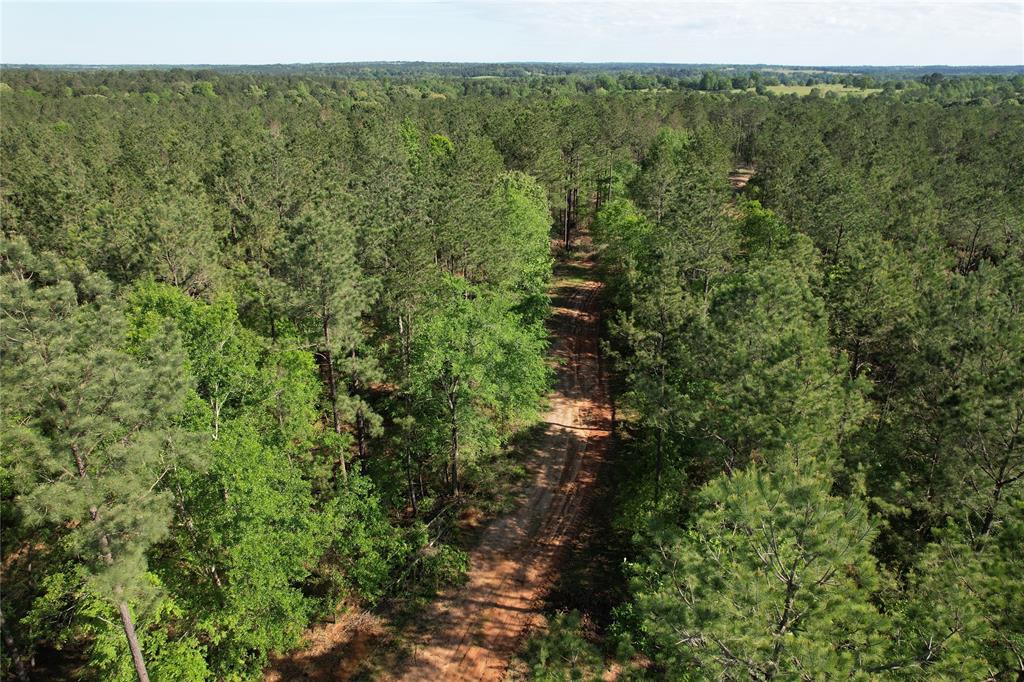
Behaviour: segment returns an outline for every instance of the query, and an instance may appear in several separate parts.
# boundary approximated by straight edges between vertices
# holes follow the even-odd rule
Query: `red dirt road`
[[[416,627],[402,634],[402,647],[411,649],[409,657],[386,650],[397,643],[388,634],[385,621],[364,611],[344,614],[335,622],[316,625],[307,632],[308,647],[271,663],[263,682],[348,680],[370,663],[378,680],[446,681],[453,680],[501,680],[526,631],[538,622],[544,599],[557,574],[557,567],[583,517],[609,442],[611,410],[599,353],[598,282],[593,274],[587,235],[581,235],[582,254],[562,267],[553,292],[553,313],[549,326],[552,338],[551,357],[555,361],[556,383],[545,419],[547,427],[525,463],[528,473],[518,509],[486,526],[471,556],[467,584],[447,590],[419,618]]]
[[[592,273],[592,260],[584,255],[570,263],[572,278],[563,277],[556,281],[552,329],[557,382],[545,420],[548,427],[526,466],[533,476],[524,493],[524,504],[507,516],[497,519],[484,531],[480,544],[472,553],[467,584],[447,592],[428,609],[414,638],[413,655],[405,670],[393,672],[396,680],[501,680],[525,632],[538,621],[540,609],[560,558],[585,509],[609,441],[611,412],[599,354],[598,283]]]

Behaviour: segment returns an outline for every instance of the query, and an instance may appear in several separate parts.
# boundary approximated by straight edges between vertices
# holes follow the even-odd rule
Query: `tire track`
[[[543,600],[557,573],[558,562],[586,508],[609,438],[610,413],[599,354],[598,297],[601,287],[591,273],[592,261],[585,255],[569,264],[587,276],[581,281],[562,279],[558,288],[563,296],[553,315],[552,333],[556,340],[551,353],[557,361],[557,383],[545,420],[549,425],[527,466],[534,475],[524,502],[518,509],[487,527],[478,547],[471,554],[471,567],[466,585],[448,591],[428,610],[416,634],[413,657],[404,671],[397,671],[392,680],[501,680],[524,634],[538,622]]]

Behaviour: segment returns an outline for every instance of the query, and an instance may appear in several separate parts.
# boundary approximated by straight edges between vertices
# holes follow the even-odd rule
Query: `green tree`
[[[997,268],[987,264],[965,277],[940,271],[918,299],[922,315],[914,321],[909,352],[898,347],[891,362],[899,369],[895,379],[880,395],[881,405],[871,440],[858,446],[864,453],[858,457],[870,466],[870,478],[879,494],[908,513],[894,516],[892,526],[902,539],[890,550],[909,559],[934,526],[944,526],[947,518],[970,522],[982,536],[998,524],[1009,503],[1019,495],[1024,474],[1024,454],[1021,437],[1024,362],[1019,293],[1022,289],[1021,268],[1008,262]]]
[[[877,370],[881,375],[877,378],[882,381],[900,346],[909,343],[917,311],[918,293],[915,288],[913,264],[890,243],[874,234],[856,234],[838,251],[834,263],[826,269],[825,278],[826,296],[834,338],[850,354],[851,374],[856,377],[866,370],[870,372]]]
[[[567,682],[573,680],[592,680],[599,679],[599,674],[602,670],[602,659],[600,653],[585,637],[582,631],[580,614],[576,612],[554,614],[548,621],[546,630],[531,637],[527,643],[523,658],[530,664],[531,680],[538,682]]]
[[[504,296],[474,287],[458,279],[450,278],[443,298],[435,303],[430,315],[417,323],[412,352],[411,391],[424,419],[424,429],[435,450],[446,454],[446,479],[454,496],[460,490],[460,468],[477,455],[493,450],[510,424],[525,422],[538,411],[540,397],[546,386],[548,371],[543,360],[544,334],[539,324],[528,325],[512,311],[510,301]]]
[[[1019,589],[1019,577],[1024,566],[1024,506],[1017,500],[1010,508],[1005,520],[997,529],[981,538],[973,537],[972,529],[953,524],[938,531],[936,540],[924,549],[899,602],[893,604],[897,628],[895,657],[879,669],[907,679],[1015,679],[1024,673],[1024,600]]]
[[[290,286],[293,315],[311,340],[315,340],[326,390],[331,422],[336,437],[334,446],[342,479],[347,479],[345,421],[368,409],[364,402],[349,395],[339,378],[339,363],[354,352],[361,340],[359,319],[368,302],[359,266],[355,259],[355,233],[345,220],[322,209],[301,215],[291,227],[291,245],[287,257],[286,280]]]
[[[301,632],[321,602],[304,593],[303,585],[322,584],[335,593],[352,591],[375,599],[394,565],[408,550],[383,514],[371,482],[354,476],[351,490],[314,497],[327,481],[320,464],[308,456],[321,440],[313,428],[320,389],[311,353],[281,349],[242,326],[232,300],[228,296],[209,303],[189,298],[173,286],[141,282],[131,295],[131,342],[143,345],[169,322],[179,330],[186,352],[185,371],[194,387],[188,419],[209,438],[210,465],[202,469],[176,467],[166,476],[167,488],[174,493],[176,533],[158,547],[153,568],[176,599],[190,630],[203,633],[207,646],[206,657],[214,674],[226,678],[255,675],[265,666],[269,652],[283,652],[298,643]],[[301,340],[281,335],[277,343],[301,347]],[[333,558],[329,567],[321,564],[325,557]]]
[[[648,562],[641,567],[634,589],[644,634],[654,642],[654,658],[674,677],[769,680],[775,679],[865,676],[868,669],[882,658],[888,625],[871,601],[882,583],[869,549],[876,532],[862,497],[844,499],[831,495],[833,480],[828,464],[811,456],[784,452],[766,467],[756,465],[712,481],[699,493],[700,511],[686,528],[665,530]]]
[[[548,309],[547,291],[551,273],[552,262],[549,237],[550,217],[545,193],[533,178],[524,174],[512,172],[500,177],[492,193],[492,201],[495,219],[490,238],[483,242],[490,252],[481,254],[481,259],[487,272],[488,280],[508,292],[527,321],[533,323],[544,319]]]
[[[58,272],[33,272],[47,263],[8,262],[3,281],[2,307],[7,317],[3,345],[4,420],[13,426],[5,438],[20,453],[17,459],[26,481],[21,502],[28,524],[58,524],[63,528],[61,542],[69,557],[78,557],[87,572],[90,588],[112,602],[118,611],[138,679],[145,681],[148,675],[130,604],[140,605],[148,590],[146,551],[166,536],[173,512],[171,496],[160,484],[176,464],[189,458],[189,440],[174,424],[183,407],[186,385],[177,338],[162,332],[132,355],[125,351],[126,323],[119,307],[104,296],[80,305],[81,290]]]
[[[628,292],[631,281],[644,265],[652,246],[653,228],[649,220],[640,212],[632,201],[620,198],[608,203],[599,211],[591,228],[591,234],[600,251],[598,263],[604,281],[610,290],[610,299],[616,308],[624,308],[628,303]]]

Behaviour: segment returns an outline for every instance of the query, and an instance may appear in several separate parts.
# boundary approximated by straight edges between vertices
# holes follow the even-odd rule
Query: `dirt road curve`
[[[546,417],[547,429],[527,465],[534,477],[525,493],[525,502],[516,511],[493,522],[485,531],[480,544],[472,553],[468,583],[443,595],[426,614],[407,669],[395,673],[396,680],[500,680],[525,630],[538,619],[539,608],[558,562],[583,512],[609,440],[610,408],[599,353],[597,296],[600,286],[592,272],[592,262],[585,256],[570,263],[556,283],[552,323],[553,355],[558,362],[555,388]]]

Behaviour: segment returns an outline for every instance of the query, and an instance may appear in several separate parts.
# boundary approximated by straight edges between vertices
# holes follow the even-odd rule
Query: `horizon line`
[[[994,67],[1007,68],[1024,68],[1024,63],[981,63],[961,64],[939,63],[843,63],[827,64],[823,63],[737,62],[689,62],[643,61],[512,60],[474,60],[470,61],[454,60],[347,60],[339,61],[263,62],[10,62],[0,61],[0,68],[41,66],[46,67],[181,67],[238,66],[314,66],[337,65],[477,65],[497,66],[502,65],[555,65],[588,66],[668,66],[672,67],[727,66],[805,68],[809,67],[828,68],[923,68],[927,67],[962,68]]]

